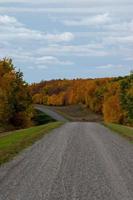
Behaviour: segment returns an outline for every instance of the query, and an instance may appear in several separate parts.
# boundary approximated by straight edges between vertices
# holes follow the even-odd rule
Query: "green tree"
[[[131,74],[131,75],[127,77],[123,80],[122,80],[120,84],[121,90],[121,95],[120,93],[121,100],[121,104],[127,115],[127,118],[128,122],[133,123],[133,74]]]

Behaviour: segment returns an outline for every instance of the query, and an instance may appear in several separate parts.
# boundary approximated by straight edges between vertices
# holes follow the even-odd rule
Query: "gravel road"
[[[97,123],[70,122],[65,124],[60,128],[56,129],[19,155],[12,161],[4,165],[0,169],[0,200],[133,200],[133,145],[118,135],[113,133],[103,126]]]
[[[62,121],[65,122],[68,120],[66,119],[61,115],[51,110],[48,106],[40,105],[35,105],[34,107],[39,110],[45,113],[50,116],[54,119],[58,121]]]

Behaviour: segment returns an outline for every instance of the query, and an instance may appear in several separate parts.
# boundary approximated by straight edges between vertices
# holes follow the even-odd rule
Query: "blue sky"
[[[51,0],[0,0],[0,58],[7,57],[11,57],[16,67],[21,69],[24,74],[25,80],[29,82],[38,82],[42,80],[45,80],[61,78],[79,78],[116,76],[128,74],[133,68],[133,0]]]

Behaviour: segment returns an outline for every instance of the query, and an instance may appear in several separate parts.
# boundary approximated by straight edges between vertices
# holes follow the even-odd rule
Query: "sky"
[[[30,83],[34,82],[38,82],[42,80],[58,79],[59,78],[63,79],[82,78],[110,77],[115,76],[121,76],[129,74],[133,68],[133,0],[0,0],[0,59],[5,57],[12,58],[14,65],[24,73],[25,80]]]

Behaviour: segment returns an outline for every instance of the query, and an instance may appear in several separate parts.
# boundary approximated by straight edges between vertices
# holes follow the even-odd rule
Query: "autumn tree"
[[[103,113],[105,122],[118,123],[122,123],[123,121],[124,113],[121,106],[120,97],[120,86],[119,81],[114,81],[116,82],[112,82],[107,85],[107,90],[104,97],[103,108]]]
[[[5,59],[0,61],[0,123],[10,123],[15,126],[18,127],[26,127],[30,125],[31,118],[32,114],[31,107],[32,100],[30,95],[28,86],[24,80],[23,79],[23,75],[20,71],[16,71],[14,67],[11,59]]]

